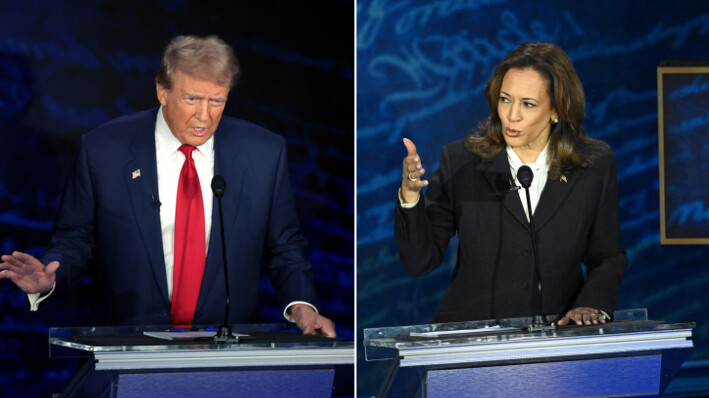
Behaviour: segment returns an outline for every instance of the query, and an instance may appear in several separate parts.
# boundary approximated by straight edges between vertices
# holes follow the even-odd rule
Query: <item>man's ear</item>
[[[161,105],[165,107],[167,100],[167,96],[169,91],[160,84],[156,82],[156,90],[157,98]]]

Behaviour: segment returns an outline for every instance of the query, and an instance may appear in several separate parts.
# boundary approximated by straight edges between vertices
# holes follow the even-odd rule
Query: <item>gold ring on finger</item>
[[[410,181],[414,182],[418,180],[417,178],[412,178],[411,176],[411,172],[409,172],[407,176],[407,177]]]

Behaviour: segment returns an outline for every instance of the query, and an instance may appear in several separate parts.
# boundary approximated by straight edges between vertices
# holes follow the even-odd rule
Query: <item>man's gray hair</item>
[[[188,36],[177,36],[166,46],[161,63],[161,67],[154,81],[168,90],[171,89],[174,76],[176,71],[198,78],[215,82],[220,85],[228,86],[230,90],[235,86],[240,70],[238,61],[232,48],[219,37],[213,35],[208,37]]]

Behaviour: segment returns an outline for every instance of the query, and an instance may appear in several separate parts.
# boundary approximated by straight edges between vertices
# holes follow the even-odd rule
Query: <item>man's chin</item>
[[[203,145],[213,134],[208,132],[203,135],[199,136],[198,136],[194,134],[190,134],[187,138],[185,144],[188,145],[195,146],[197,147]]]

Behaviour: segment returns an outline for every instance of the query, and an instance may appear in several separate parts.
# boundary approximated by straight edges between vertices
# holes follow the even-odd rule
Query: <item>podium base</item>
[[[223,325],[218,328],[218,330],[213,339],[214,344],[227,344],[238,343],[240,339],[236,336],[233,336],[230,325]]]
[[[554,323],[547,323],[544,316],[540,315],[535,315],[534,318],[533,323],[527,326],[522,329],[529,332],[548,331],[554,331],[559,327]]]

